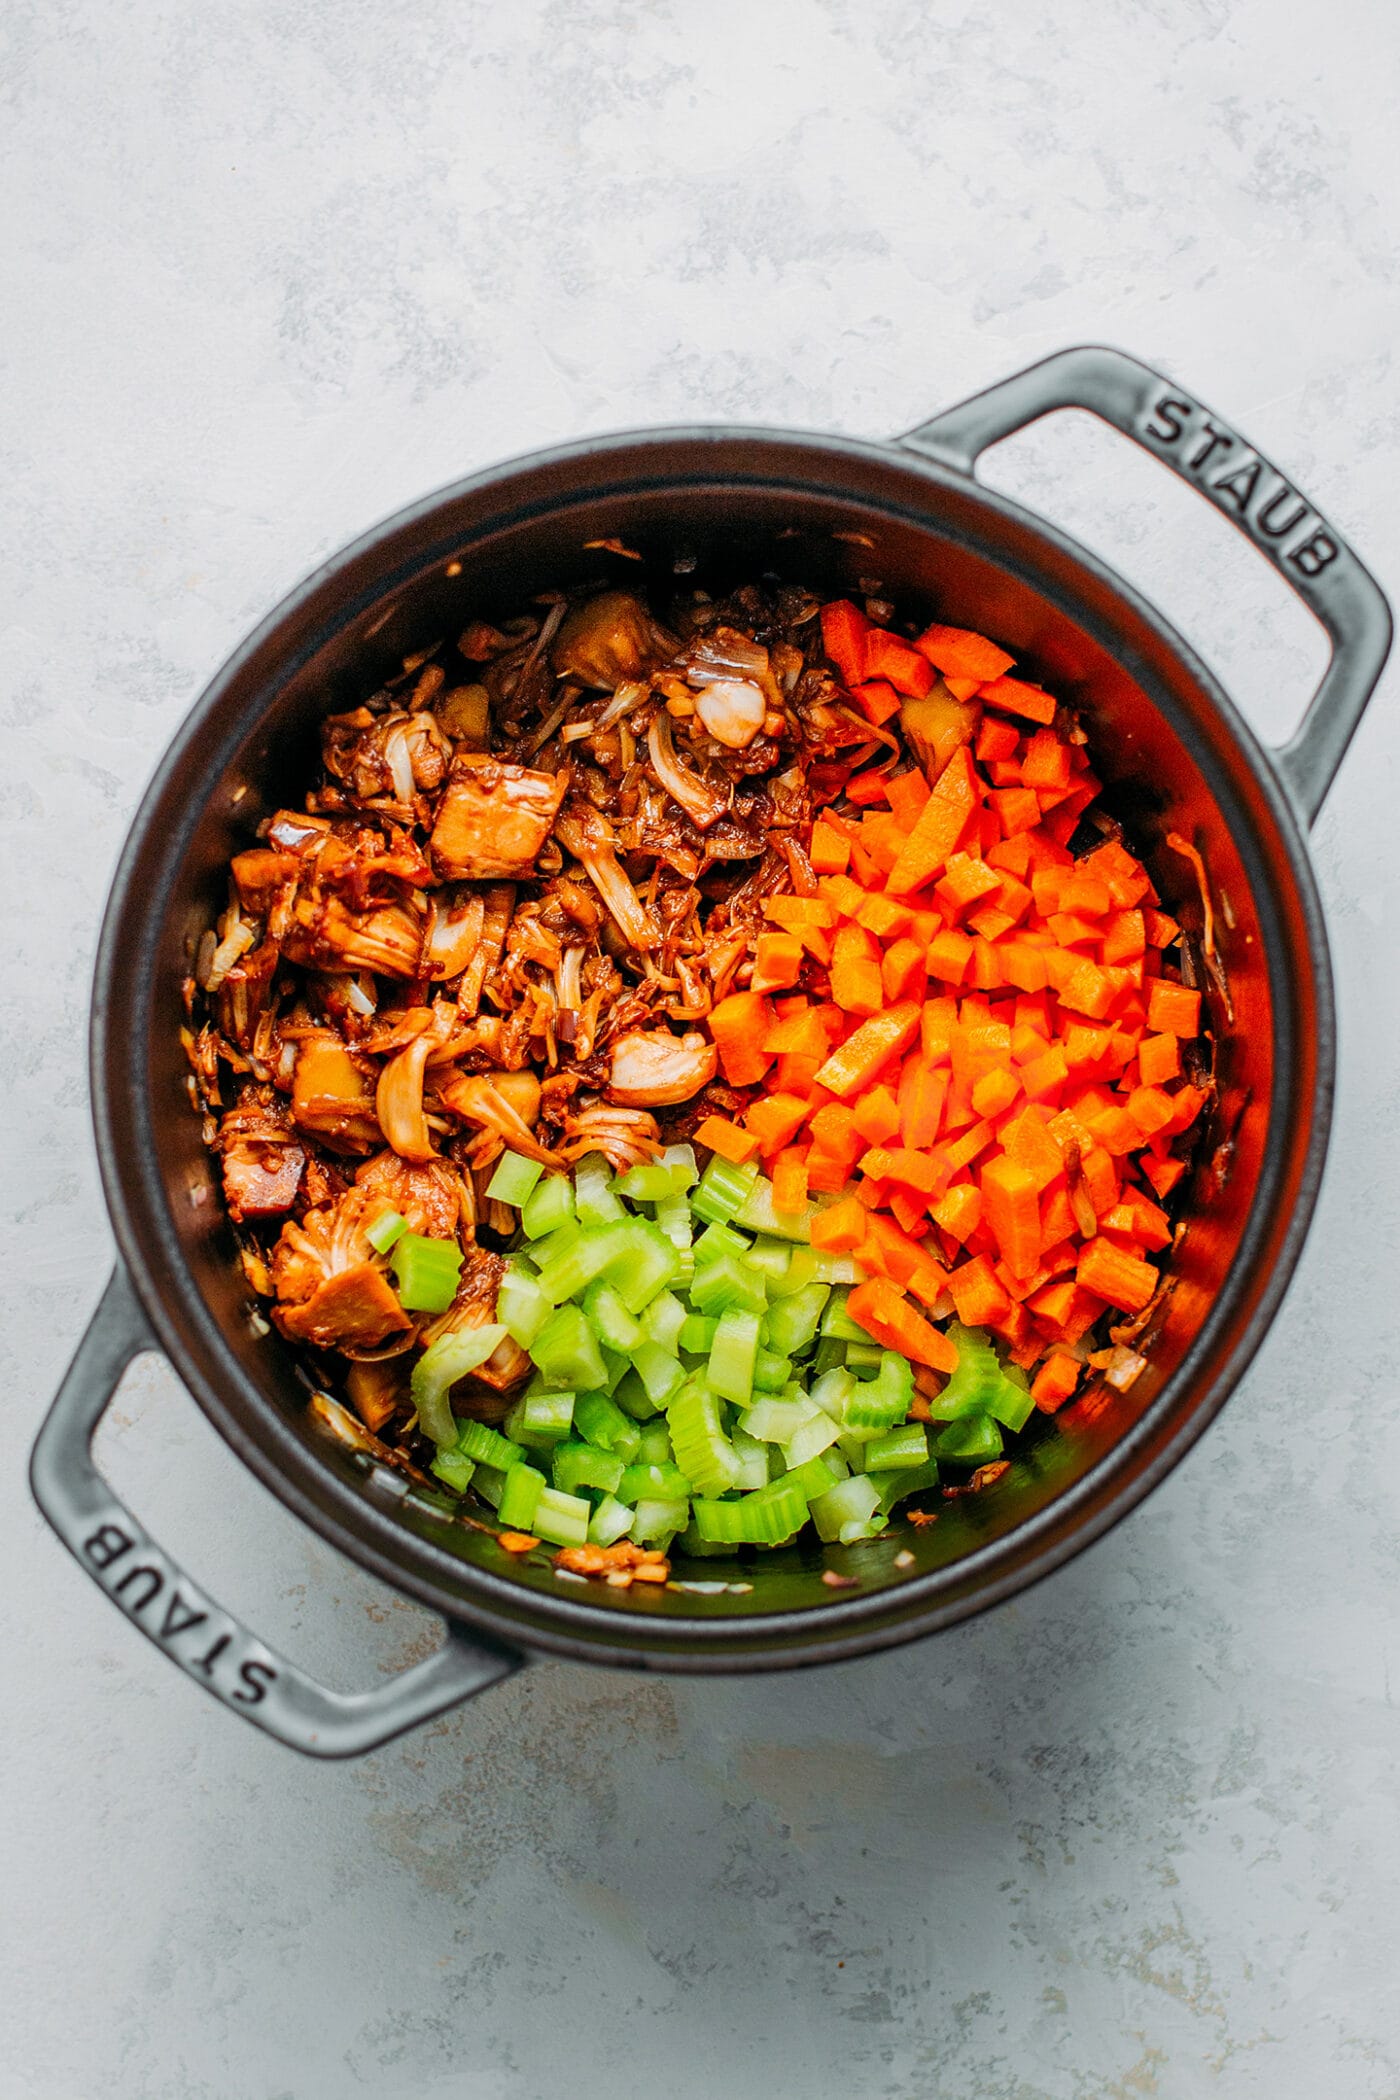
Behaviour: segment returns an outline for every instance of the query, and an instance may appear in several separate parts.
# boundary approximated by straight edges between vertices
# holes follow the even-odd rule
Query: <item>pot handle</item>
[[[325,1760],[362,1755],[464,1700],[522,1666],[522,1655],[482,1640],[449,1622],[445,1642],[433,1655],[368,1693],[343,1694],[322,1686],[211,1601],[153,1541],[112,1492],[92,1461],[91,1440],[130,1361],[158,1345],[125,1273],[116,1269],[34,1444],[30,1469],[31,1488],[42,1512],[77,1561],[130,1620],[199,1685],[249,1722],[293,1749]]]
[[[1309,823],[1315,818],[1383,669],[1392,636],[1388,601],[1345,540],[1269,461],[1218,416],[1158,372],[1120,351],[1098,345],[1064,350],[959,404],[903,435],[899,442],[970,475],[984,450],[1055,410],[1075,407],[1094,413],[1161,460],[1214,504],[1271,562],[1322,624],[1333,643],[1329,666],[1294,735],[1275,755],[1280,772]]]

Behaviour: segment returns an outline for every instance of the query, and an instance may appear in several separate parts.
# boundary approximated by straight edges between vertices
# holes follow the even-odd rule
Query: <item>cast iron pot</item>
[[[101,935],[91,1025],[97,1149],[121,1261],[35,1445],[35,1497],[66,1546],[134,1623],[202,1686],[279,1740],[321,1757],[362,1753],[515,1670],[532,1652],[678,1672],[752,1671],[850,1657],[939,1630],[1024,1588],[1100,1535],[1171,1469],[1227,1399],[1275,1313],[1300,1250],[1323,1166],[1334,1072],[1334,1017],[1327,944],[1304,839],[1381,671],[1391,634],[1385,599],[1339,534],[1227,425],[1166,379],[1116,351],[1081,347],[1053,357],[886,445],[770,429],[693,428],[639,432],[567,446],[476,475],[391,518],[314,574],[263,623],[211,683],[163,760],[125,844]],[[1129,818],[1169,906],[1194,894],[1189,864],[1161,844],[1172,828],[1202,848],[1211,872],[1233,1017],[1211,996],[1222,1085],[1214,1154],[1191,1191],[1177,1287],[1145,1372],[1127,1395],[1102,1388],[1065,1410],[991,1490],[944,1504],[939,1524],[846,1551],[790,1548],[749,1565],[703,1562],[692,1573],[751,1585],[727,1594],[572,1586],[506,1558],[485,1533],[317,1429],[291,1353],[250,1311],[216,1181],[186,1091],[179,992],[198,938],[220,905],[227,859],[306,773],[322,716],[358,701],[408,653],[548,586],[585,580],[614,560],[585,544],[615,538],[638,550],[663,593],[679,570],[709,584],[773,572],[840,594],[875,576],[905,606],[995,634],[1031,673],[1085,710],[1112,805]],[[345,1697],[320,1686],[213,1603],[149,1538],[95,1470],[90,1439],[129,1361],[161,1348],[229,1444],[284,1504],[361,1565],[444,1616],[448,1637],[434,1656],[372,1692]],[[1255,542],[1323,624],[1334,646],[1328,671],[1291,743],[1264,750],[1205,667],[1154,608],[1067,537],[974,481],[979,453],[1049,411],[1090,409],[1173,467]],[[822,1568],[843,1558],[857,1585],[832,1589]]]

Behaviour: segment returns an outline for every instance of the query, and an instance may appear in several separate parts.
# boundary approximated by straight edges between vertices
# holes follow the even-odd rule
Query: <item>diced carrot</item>
[[[1065,1351],[1054,1351],[1046,1359],[1031,1384],[1032,1397],[1040,1411],[1053,1414],[1072,1396],[1079,1381],[1081,1366],[1077,1359]]]
[[[940,1148],[953,1174],[971,1163],[992,1140],[995,1135],[991,1121],[981,1120],[972,1125],[961,1137]]]
[[[1022,764],[1022,780],[1026,787],[1038,790],[1068,789],[1071,779],[1071,748],[1048,729],[1039,729],[1030,737]]]
[[[1175,1135],[1186,1129],[1193,1122],[1208,1098],[1205,1090],[1193,1085],[1183,1087],[1171,1097],[1173,1104],[1173,1113],[1171,1122],[1166,1128],[1168,1134]]]
[[[760,1047],[772,1055],[791,1051],[824,1057],[830,1051],[830,1039],[817,1010],[809,1008],[788,1018],[776,1019],[761,1039]]]
[[[1046,1286],[1032,1293],[1026,1301],[1030,1310],[1049,1325],[1056,1328],[1061,1327],[1070,1315],[1080,1288],[1073,1278],[1069,1277]]]
[[[1031,830],[1039,823],[1041,815],[1040,807],[1033,789],[1022,787],[1008,787],[989,790],[987,798],[987,805],[996,812],[1003,836],[1008,837]]]
[[[809,1149],[806,1164],[809,1190],[814,1193],[839,1193],[846,1187],[850,1174],[850,1167],[847,1161],[824,1150],[814,1143]]]
[[[1102,1145],[1091,1143],[1082,1151],[1080,1166],[1085,1185],[1097,1215],[1102,1216],[1118,1201],[1119,1181],[1112,1157]]]
[[[840,1098],[847,1101],[878,1077],[892,1058],[901,1054],[919,1033],[920,1009],[916,1002],[903,1002],[864,1021],[847,1041],[827,1059],[817,1075],[818,1082]]]
[[[857,1133],[871,1145],[883,1144],[900,1134],[901,1114],[896,1098],[887,1085],[879,1084],[862,1095],[852,1111],[852,1122]]]
[[[1002,879],[998,871],[988,867],[985,862],[960,851],[950,856],[944,872],[935,886],[933,896],[949,917],[955,916],[986,897],[995,895],[1000,891]]]
[[[1108,887],[1112,901],[1119,909],[1128,909],[1144,901],[1156,903],[1150,879],[1142,865],[1118,840],[1109,839],[1078,863],[1081,873],[1099,877]]]
[[[1047,1190],[1042,1199],[1041,1232],[1043,1246],[1054,1247],[1062,1241],[1078,1236],[1079,1226],[1066,1186],[1062,1185]]]
[[[866,678],[888,680],[898,693],[913,699],[922,699],[931,691],[934,681],[934,671],[930,658],[902,638],[882,628],[872,626],[865,635],[863,661]]]
[[[907,895],[940,874],[978,804],[980,788],[971,755],[966,745],[959,745],[944,768],[888,876],[887,887],[895,895]]]
[[[1002,1143],[1007,1155],[1030,1173],[1037,1193],[1046,1188],[1064,1169],[1064,1155],[1049,1126],[1050,1118],[1040,1109],[1030,1105],[1002,1128]]]
[[[1102,959],[1108,963],[1128,961],[1142,956],[1146,945],[1144,923],[1141,909],[1113,913],[1104,923],[1102,941]]]
[[[765,899],[764,914],[786,930],[795,932],[806,926],[833,928],[838,922],[838,913],[829,900],[818,896],[804,896],[784,895]]]
[[[874,1278],[852,1289],[846,1305],[848,1316],[885,1347],[898,1350],[913,1361],[944,1373],[956,1370],[958,1359],[956,1347],[945,1335],[916,1311],[902,1292],[884,1278]]]
[[[695,1133],[696,1142],[732,1162],[741,1164],[751,1159],[760,1148],[761,1140],[757,1134],[739,1128],[729,1120],[717,1115],[709,1115],[698,1127]]]
[[[1156,1134],[1171,1122],[1175,1111],[1174,1097],[1155,1085],[1141,1085],[1133,1090],[1127,1101],[1128,1114],[1138,1133],[1137,1143]]]
[[[1118,987],[1108,969],[1086,960],[1078,963],[1072,975],[1059,991],[1061,1004],[1092,1019],[1102,1019],[1110,1009]]]
[[[949,1273],[948,1285],[960,1322],[971,1327],[986,1325],[1009,1316],[1012,1302],[995,1275],[986,1255],[977,1255]]]
[[[756,1084],[764,1075],[771,1060],[770,1054],[758,1047],[763,1038],[776,1023],[771,1003],[762,993],[747,991],[732,994],[713,1008],[708,1017],[709,1031],[716,1045],[726,1080],[733,1086]]]
[[[980,726],[975,743],[975,755],[979,762],[988,765],[1011,759],[1015,753],[1020,739],[1020,733],[1015,724],[994,716],[985,716]]]
[[[1109,1304],[1129,1313],[1141,1311],[1151,1300],[1158,1283],[1157,1270],[1150,1264],[1099,1237],[1087,1243],[1081,1252],[1076,1271],[1077,1281]]]
[[[1161,1251],[1171,1244],[1170,1221],[1163,1210],[1144,1196],[1133,1194],[1113,1206],[1100,1220],[1100,1229],[1108,1233],[1121,1235],[1155,1251]]]
[[[981,1221],[983,1201],[980,1189],[973,1182],[956,1182],[951,1185],[933,1206],[932,1215],[941,1228],[959,1242],[965,1242]]]
[[[810,1098],[816,1081],[816,1075],[825,1058],[826,1046],[819,1055],[788,1052],[779,1054],[771,1076],[777,1090]]]
[[[852,698],[862,713],[875,726],[881,726],[900,712],[901,696],[887,680],[880,678],[868,680],[852,687]]]
[[[886,777],[878,766],[855,775],[847,784],[846,791],[847,799],[861,807],[869,807],[886,800]],[[862,851],[856,838],[850,838],[853,862],[858,864],[862,857]]]
[[[848,600],[837,600],[823,606],[820,615],[823,649],[849,687],[865,677],[865,639],[871,625],[865,614]]]
[[[805,1148],[789,1147],[778,1153],[771,1165],[774,1209],[781,1215],[801,1215],[808,1200],[807,1162]]]
[[[803,944],[794,934],[782,932],[760,934],[757,939],[750,983],[752,991],[765,992],[792,987],[798,983],[803,961]]]
[[[950,996],[941,995],[924,1000],[921,1016],[921,1055],[930,1063],[948,1058],[951,1039],[958,1024],[957,1002]]]
[[[1068,1080],[1069,1072],[1064,1053],[1059,1045],[1055,1044],[1038,1057],[1026,1064],[1021,1070],[1021,1082],[1028,1099],[1033,1102],[1040,1102],[1052,1098]]]
[[[1159,1086],[1180,1074],[1180,1039],[1172,1034],[1146,1036],[1138,1045],[1137,1052],[1139,1075],[1142,1085]]]
[[[780,1151],[791,1143],[805,1121],[810,1104],[806,1098],[795,1095],[775,1093],[762,1096],[750,1103],[746,1111],[746,1124],[765,1156]]]
[[[858,1161],[861,1170],[871,1178],[896,1183],[927,1197],[939,1193],[947,1181],[947,1170],[936,1154],[904,1147],[888,1148],[868,1149]]]
[[[986,1073],[974,1083],[971,1097],[973,1107],[978,1116],[994,1118],[1012,1106],[1021,1093],[1020,1080],[1010,1068],[999,1066]]]
[[[974,986],[983,991],[998,989],[1005,983],[996,946],[991,942],[979,936],[974,939],[971,975]]]
[[[947,1069],[912,1060],[906,1066],[906,1079],[901,1081],[899,1099],[900,1131],[905,1146],[916,1151],[929,1149],[936,1141],[949,1085],[949,1075]]]
[[[817,1250],[832,1253],[854,1252],[864,1243],[867,1229],[866,1213],[853,1196],[847,1196],[829,1207],[816,1213],[811,1222],[811,1244]]]
[[[926,1234],[930,1228],[925,1208],[927,1199],[916,1192],[896,1184],[869,1183],[863,1184],[883,1191],[883,1202],[901,1228],[913,1238]]]
[[[1158,1196],[1165,1201],[1179,1183],[1186,1171],[1186,1162],[1175,1158],[1156,1159],[1146,1158],[1142,1163],[1143,1170]]]
[[[966,923],[968,930],[976,936],[995,944],[1002,943],[1004,937],[1015,926],[1015,918],[996,902],[981,907],[970,915]],[[1005,962],[1004,946],[999,948],[998,959],[999,967]],[[1006,978],[1002,970],[1002,982]]]
[[[1015,1276],[1028,1276],[1035,1270],[1040,1254],[1039,1206],[1035,1180],[1029,1171],[1005,1153],[988,1161],[981,1170],[984,1215],[994,1235],[1006,1265]]]
[[[936,1265],[911,1235],[880,1212],[875,1212],[866,1219],[865,1260],[870,1261],[873,1257],[880,1270],[899,1286],[906,1287],[916,1275]]]
[[[814,823],[808,852],[812,867],[817,874],[843,874],[849,862],[850,850],[847,840],[832,827],[819,819]]]
[[[928,973],[926,954],[923,946],[909,937],[895,942],[884,954],[880,965],[885,1002],[892,1003],[905,999],[922,999]]]
[[[910,936],[914,928],[915,914],[911,907],[879,891],[867,895],[853,915],[856,923],[863,927],[879,941],[887,941]]]
[[[825,1153],[842,1160],[848,1170],[861,1151],[863,1142],[855,1127],[853,1110],[841,1103],[833,1102],[819,1108],[811,1118],[811,1129],[814,1142]]]
[[[1031,992],[1043,989],[1047,982],[1047,968],[1043,952],[1027,941],[1003,938],[999,945],[999,958],[1004,981],[1021,990]]]
[[[953,928],[945,927],[935,935],[928,948],[927,961],[929,975],[944,982],[958,984],[962,982],[972,957],[973,943],[969,937]]]
[[[1113,903],[1112,895],[1107,884],[1095,876],[1076,870],[1070,872],[1060,886],[1059,910],[1084,918],[1099,919],[1111,912]]]
[[[1201,997],[1200,992],[1158,977],[1153,981],[1148,1001],[1147,1026],[1154,1033],[1166,1033],[1182,1038],[1193,1038],[1199,1034]]]
[[[1056,703],[1052,695],[1037,687],[1020,680],[1001,676],[981,686],[980,697],[985,703],[1047,726],[1053,722],[1056,711]]]
[[[896,820],[907,830],[911,829],[931,792],[922,771],[916,768],[888,781],[887,798]]]
[[[1145,937],[1149,946],[1158,949],[1165,948],[1173,944],[1180,934],[1178,921],[1158,909],[1145,908],[1143,913]]]
[[[916,638],[915,645],[945,676],[972,680],[979,684],[998,677],[1011,668],[1014,658],[992,641],[975,631],[934,623]]]

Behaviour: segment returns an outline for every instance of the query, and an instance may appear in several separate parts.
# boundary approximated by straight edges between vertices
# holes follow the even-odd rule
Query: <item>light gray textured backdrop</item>
[[[1396,1249],[1399,1206],[1396,679],[1383,688],[1315,835],[1338,970],[1343,1039],[1336,1142],[1312,1241],[1277,1329],[1224,1419],[1152,1503],[1079,1563],[1012,1607],[931,1645],[807,1677],[699,1685],[547,1665],[358,1767],[315,1769],[239,1728],[134,1636],[42,1530],[21,1484],[23,1449],[97,1294],[111,1254],[89,1139],[82,1031],[95,926],[124,827],[165,740],[223,655],[302,572],[370,521],[438,483],[518,449],[636,422],[726,417],[888,434],[1062,343],[1104,337],[1159,362],[1273,453],[1397,585],[1399,34],[1392,0],[926,0],[401,0],[9,2],[0,14],[5,268],[0,306],[0,694],[8,965],[3,1045],[9,1461],[0,1477],[6,1688],[0,2086],[6,2100],[390,2100],[853,2093],[913,2100],[1380,2100],[1400,2094]],[[131,1377],[103,1459],[159,1535],[270,1637],[353,1685],[414,1652],[429,1624],[299,1529],[240,1470],[163,1368]],[[1105,551],[1175,614],[1270,735],[1286,730],[1322,660],[1316,631],[1205,507],[1080,418],[1009,447],[989,470]]]

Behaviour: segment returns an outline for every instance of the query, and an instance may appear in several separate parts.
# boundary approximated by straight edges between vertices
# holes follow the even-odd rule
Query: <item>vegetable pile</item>
[[[1199,987],[1217,964],[1206,875],[1192,846],[1168,834],[1200,883],[1202,947],[1168,911],[1101,797],[1078,719],[986,636],[942,624],[899,633],[887,600],[822,602],[796,585],[680,595],[661,618],[634,592],[552,593],[499,629],[478,618],[323,729],[320,774],[231,861],[228,905],[192,959],[185,1046],[249,1287],[306,1363],[319,1418],[363,1454],[457,1497],[465,1521],[488,1522],[508,1552],[555,1546],[558,1570],[626,1586],[668,1581],[671,1548],[699,1555],[782,1544],[810,1523],[826,1545],[872,1538],[909,1495],[975,1491],[1005,1471],[1004,1442],[1075,1396],[1087,1370],[1126,1388],[1170,1290],[1171,1203],[1214,1086]]]

